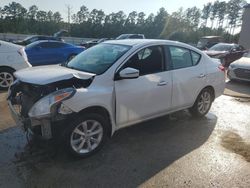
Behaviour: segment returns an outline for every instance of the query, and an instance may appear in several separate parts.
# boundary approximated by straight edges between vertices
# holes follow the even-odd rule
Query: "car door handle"
[[[161,86],[167,85],[167,82],[165,81],[161,81],[156,85]]]
[[[197,77],[199,78],[203,78],[207,75],[204,74],[201,74]]]

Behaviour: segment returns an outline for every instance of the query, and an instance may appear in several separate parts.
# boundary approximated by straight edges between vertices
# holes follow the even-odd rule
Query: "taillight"
[[[26,62],[28,60],[27,57],[24,46],[23,48],[21,48],[17,51],[19,55],[23,57]]]
[[[221,65],[218,66],[218,67],[221,71],[225,72],[225,67]]]

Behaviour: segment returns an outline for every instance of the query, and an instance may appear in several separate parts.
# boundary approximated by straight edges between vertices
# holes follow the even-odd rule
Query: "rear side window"
[[[193,51],[191,51],[192,61],[193,61],[193,65],[197,65],[199,62],[201,58],[201,55]]]
[[[195,52],[185,48],[180,47],[170,46],[169,49],[172,62],[172,68],[174,69],[178,69],[190,67],[194,66],[198,64],[201,58],[201,55]]]

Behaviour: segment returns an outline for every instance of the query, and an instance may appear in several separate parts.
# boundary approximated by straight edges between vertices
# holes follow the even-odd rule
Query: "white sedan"
[[[18,70],[25,68],[31,67],[31,66],[28,61],[26,54],[24,50],[24,47],[10,43],[2,41],[0,41],[0,89],[8,89],[10,85],[14,80],[14,78],[13,73]]]
[[[243,54],[245,55],[241,58],[237,60],[230,64],[230,65],[227,72],[228,78],[231,80],[237,80],[246,81],[250,81],[250,52],[249,52],[245,54]]]
[[[17,81],[10,87],[8,101],[12,113],[18,124],[22,125],[25,130],[38,134],[47,140],[59,134],[67,149],[75,155],[82,157],[88,156],[100,149],[108,136],[112,136],[116,130],[183,109],[189,109],[192,115],[200,117],[207,114],[215,98],[223,94],[225,83],[224,67],[199,50],[188,45],[178,42],[162,40],[133,39],[135,40],[120,40],[104,42],[86,50],[63,66],[52,66],[36,67],[22,70],[15,73]],[[15,111],[15,105],[20,107],[21,111]]]

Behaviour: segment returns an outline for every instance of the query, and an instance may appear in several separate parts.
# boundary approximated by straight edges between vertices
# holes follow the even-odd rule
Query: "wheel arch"
[[[105,107],[101,106],[90,106],[92,107],[88,107],[84,109],[83,109],[77,113],[79,114],[92,113],[96,113],[101,115],[108,119],[108,136],[111,137],[113,135],[114,131],[113,125],[110,113]]]
[[[0,70],[3,69],[9,69],[13,71],[13,72],[17,71],[12,67],[8,66],[4,66],[0,65]]]

